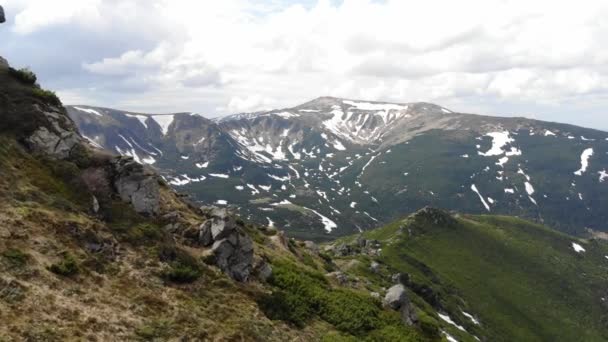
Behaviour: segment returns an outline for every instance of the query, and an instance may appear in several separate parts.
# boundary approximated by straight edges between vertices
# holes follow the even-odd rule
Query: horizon
[[[429,102],[443,106],[456,112],[507,117],[519,117],[571,124],[608,131],[608,73],[605,56],[598,47],[608,32],[600,21],[608,12],[608,4],[598,0],[587,0],[584,4],[556,4],[549,1],[521,4],[496,0],[449,4],[437,2],[351,0],[339,1],[293,1],[228,0],[220,4],[191,1],[173,2],[158,0],[142,2],[99,0],[65,0],[51,3],[35,0],[3,1],[7,21],[0,27],[1,53],[14,67],[31,67],[45,87],[55,90],[65,103],[122,109],[134,112],[196,112],[210,118],[289,107],[321,94],[364,101],[395,103]]]

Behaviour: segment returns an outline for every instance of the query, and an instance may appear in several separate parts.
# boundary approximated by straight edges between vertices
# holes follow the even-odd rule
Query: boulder
[[[315,243],[312,241],[304,241],[304,247],[316,254],[320,253],[319,252],[319,246]]]
[[[211,221],[206,221],[205,223],[201,224],[199,228],[198,241],[201,245],[206,247],[211,245],[214,241],[212,236],[211,229],[212,224]]]
[[[408,301],[405,288],[402,284],[398,284],[389,288],[385,296],[384,301],[385,306],[389,307],[394,310],[400,309],[404,302]]]
[[[211,219],[211,225],[210,229],[213,240],[216,241],[227,237],[231,235],[237,228],[236,223],[233,219],[229,218],[221,218],[215,217]]]
[[[251,273],[253,261],[253,242],[249,236],[240,232],[234,231],[229,237],[213,242],[212,251],[216,265],[225,273],[233,279],[237,281],[244,282],[248,280]]]
[[[400,312],[402,321],[404,324],[409,325],[415,324],[418,320],[415,310],[408,298],[405,288],[402,284],[397,284],[388,289],[383,302],[385,306]]]
[[[126,202],[131,203],[136,212],[150,216],[155,215],[159,212],[160,206],[160,188],[157,175],[129,157],[116,157],[112,163],[114,171],[113,183],[121,199]]]
[[[258,279],[263,282],[267,282],[268,280],[272,275],[273,270],[271,265],[265,261],[262,261],[258,266],[256,271]]]
[[[58,134],[51,131],[42,125],[27,139],[27,143],[32,150],[60,159],[65,159],[69,158],[71,153],[74,148],[80,142],[80,138],[75,132],[66,131]]]
[[[347,256],[353,253],[352,247],[346,244],[342,243],[335,248],[335,251],[336,255],[343,256]]]

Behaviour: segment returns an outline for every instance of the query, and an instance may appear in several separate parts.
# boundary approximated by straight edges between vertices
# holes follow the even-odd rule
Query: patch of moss
[[[25,267],[30,258],[30,256],[18,249],[11,248],[2,252],[2,257],[8,262],[11,267],[20,268]]]
[[[71,254],[67,253],[63,255],[63,259],[59,262],[51,265],[48,267],[49,271],[62,276],[66,277],[70,277],[74,276],[80,272],[79,268],[78,263],[74,257]]]

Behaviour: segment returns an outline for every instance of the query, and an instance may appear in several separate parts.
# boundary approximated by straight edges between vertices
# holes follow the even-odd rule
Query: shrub
[[[202,268],[198,261],[186,251],[171,245],[164,245],[159,248],[158,254],[160,260],[169,263],[169,267],[162,272],[161,276],[166,280],[177,283],[190,283],[195,281],[202,276]]]
[[[37,76],[28,68],[23,68],[18,70],[11,67],[10,69],[9,67],[9,74],[21,82],[28,85],[35,85],[37,80]]]
[[[201,274],[200,268],[189,265],[185,265],[177,263],[171,265],[169,269],[165,270],[162,275],[165,279],[173,282],[180,283],[190,283],[195,281],[200,278]]]
[[[27,263],[29,259],[29,255],[17,249],[6,249],[2,254],[2,255],[9,263],[12,267],[24,267]]]
[[[261,299],[260,305],[265,314],[272,319],[280,319],[301,327],[316,315],[334,326],[339,330],[352,334],[362,334],[375,328],[378,324],[379,306],[368,296],[350,290],[332,289],[325,278],[321,273],[304,270],[287,263],[273,264],[273,274],[269,282],[280,289]]]
[[[62,104],[60,100],[57,96],[55,92],[48,90],[39,88],[36,88],[32,89],[32,94],[37,97],[49,103],[50,104],[57,106],[61,106]]]
[[[66,253],[63,257],[63,260],[58,263],[51,265],[48,269],[52,272],[59,275],[69,277],[73,276],[79,273],[79,267],[77,262],[72,255]]]
[[[127,236],[127,240],[134,244],[143,244],[147,242],[155,241],[159,241],[164,235],[163,231],[158,225],[150,223],[141,223],[134,226],[128,231]]]

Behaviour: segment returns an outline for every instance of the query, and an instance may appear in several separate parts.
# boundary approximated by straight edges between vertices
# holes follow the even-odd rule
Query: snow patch
[[[589,163],[589,159],[593,154],[593,148],[588,148],[583,151],[581,155],[581,168],[577,171],[574,172],[575,175],[582,176],[583,173],[587,170]]]
[[[608,172],[605,170],[601,170],[603,171],[599,171],[598,174],[600,175],[599,178],[599,182],[604,182],[607,178],[608,180]]]
[[[438,314],[438,315],[441,319],[449,324],[453,325],[453,326],[462,331],[466,332],[465,328],[457,324],[452,320],[450,316],[439,313]]]
[[[345,105],[349,105],[361,110],[378,111],[400,110],[404,110],[408,108],[408,105],[386,104],[379,104],[364,102],[360,102],[345,100],[342,101]]]
[[[88,108],[76,107],[72,107],[80,111],[84,112],[98,116],[104,116],[101,113],[95,110]]]
[[[571,245],[575,252],[579,253],[583,252],[587,252],[586,251],[581,245],[574,242],[572,242]]]
[[[196,163],[195,166],[200,169],[205,168],[207,168],[209,164],[208,160],[207,162],[203,163]]]
[[[471,186],[471,190],[475,192],[479,197],[482,203],[487,210],[488,211],[490,211],[490,207],[478,190],[475,184],[472,184]]]
[[[217,173],[210,173],[209,175],[213,177],[226,179],[229,178],[229,175],[225,174]]]
[[[501,132],[492,132],[485,135],[492,138],[492,147],[485,153],[481,152],[477,152],[483,156],[498,156],[503,154],[507,151],[503,151],[503,147],[509,143],[514,142],[514,141],[510,136],[508,131]]]
[[[167,134],[170,126],[173,123],[174,119],[174,115],[151,115],[152,119],[157,122],[161,129],[162,134],[165,135]]]

